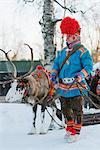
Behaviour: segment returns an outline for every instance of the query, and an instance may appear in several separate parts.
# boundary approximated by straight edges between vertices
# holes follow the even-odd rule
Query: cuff
[[[56,77],[58,73],[58,71],[56,70],[52,70],[50,74],[50,76],[55,76]]]
[[[84,69],[82,69],[77,75],[80,79],[81,80],[87,77],[88,75],[87,71]]]

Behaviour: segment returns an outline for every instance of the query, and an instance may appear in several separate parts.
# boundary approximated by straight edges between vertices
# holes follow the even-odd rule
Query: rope
[[[93,102],[91,98],[85,94],[82,90],[83,89],[84,89],[91,95],[97,98],[98,101],[100,101],[100,97],[96,95],[91,91],[90,91],[84,87],[83,88],[82,84],[76,81],[74,82],[76,82],[81,94],[82,94],[84,98],[86,98],[98,109],[100,109],[100,105],[97,104]],[[82,88],[81,90],[80,85]]]
[[[52,116],[48,110],[46,106],[46,110],[49,115],[56,124],[61,127],[65,128],[65,123],[64,126],[60,125]]]

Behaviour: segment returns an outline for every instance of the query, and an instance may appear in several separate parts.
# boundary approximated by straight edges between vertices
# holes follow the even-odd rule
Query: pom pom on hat
[[[61,23],[60,27],[62,34],[66,34],[73,35],[77,33],[79,34],[80,32],[80,26],[77,20],[74,19],[69,17],[67,17],[63,19]]]

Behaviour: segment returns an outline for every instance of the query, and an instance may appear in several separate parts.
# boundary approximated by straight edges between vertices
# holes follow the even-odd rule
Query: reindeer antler
[[[24,43],[24,45],[27,45],[31,51],[31,66],[28,72],[22,76],[18,77],[17,78],[17,79],[21,79],[26,77],[26,76],[30,75],[33,69],[34,64],[33,59],[33,50],[28,44]]]
[[[7,52],[6,52],[2,49],[0,49],[5,55],[8,61],[10,62],[14,69],[13,76],[12,77],[13,79],[16,78],[17,74],[16,66],[14,64],[14,62],[13,64],[8,55],[8,53],[12,50],[10,50]]]
[[[13,77],[11,78],[13,78],[12,81],[15,79],[19,80],[29,75],[30,75],[31,71],[32,73],[34,63],[33,60],[33,50],[29,45],[25,43],[24,45],[27,45],[31,51],[31,66],[28,72],[25,74],[19,77],[17,77],[17,72],[16,67],[12,61],[10,59],[8,55],[8,53],[12,50],[10,50],[7,52],[6,52],[2,49],[0,49],[5,55],[8,61],[10,62],[14,69]],[[11,81],[11,80],[10,79],[10,81]],[[4,83],[4,82],[3,81],[3,83]],[[5,81],[5,83],[6,83],[6,82]]]
[[[25,43],[23,44],[26,45],[27,45],[31,51],[31,61],[33,61],[33,49],[30,47],[31,46]]]

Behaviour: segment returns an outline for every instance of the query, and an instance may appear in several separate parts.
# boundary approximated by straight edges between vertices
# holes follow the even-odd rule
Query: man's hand
[[[81,82],[82,81],[82,77],[79,75],[75,77],[75,81],[77,82]]]
[[[50,75],[50,77],[51,85],[55,88],[53,89],[58,89],[58,83],[56,79],[56,76],[54,75]]]
[[[50,80],[53,85],[57,84],[56,77],[55,75],[51,75],[50,78]]]

